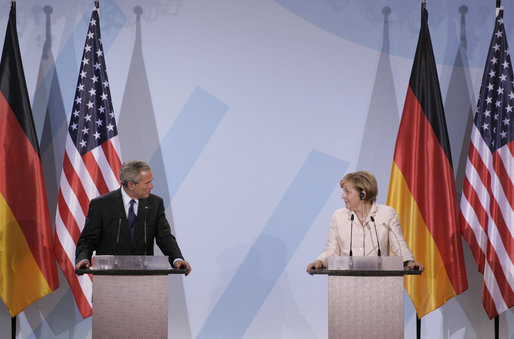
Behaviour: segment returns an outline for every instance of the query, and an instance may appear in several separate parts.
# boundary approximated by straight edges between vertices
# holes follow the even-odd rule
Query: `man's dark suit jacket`
[[[164,255],[169,256],[170,264],[177,258],[184,259],[175,238],[171,233],[170,227],[165,216],[163,201],[160,197],[152,194],[147,198],[139,200],[136,226],[134,234],[134,242],[131,243],[127,219],[120,188],[91,200],[85,225],[76,247],[76,263],[83,259],[87,259],[91,262],[92,253],[96,250],[96,255],[153,255],[154,239]],[[146,227],[146,242],[144,235]]]

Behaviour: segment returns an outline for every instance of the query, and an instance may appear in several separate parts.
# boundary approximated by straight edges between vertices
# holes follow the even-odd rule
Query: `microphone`
[[[351,230],[350,247],[349,256],[353,256],[352,248],[353,232],[353,227],[354,215],[352,212],[351,219]]]
[[[122,214],[120,213],[119,221],[118,226],[117,235],[117,239],[116,243],[118,244],[119,242],[120,230],[122,218]]]
[[[378,256],[381,256],[380,244],[379,243],[378,235],[375,221],[373,216],[370,216],[370,220],[373,222],[376,235],[378,250]]]
[[[145,249],[144,254],[146,257],[147,253],[147,215],[150,209],[149,206],[145,205],[144,206],[144,237]]]
[[[123,211],[121,211],[120,214],[118,224],[117,234],[115,247],[115,251],[114,251],[116,255],[119,255],[119,251],[118,247],[119,243],[120,231],[122,219]]]

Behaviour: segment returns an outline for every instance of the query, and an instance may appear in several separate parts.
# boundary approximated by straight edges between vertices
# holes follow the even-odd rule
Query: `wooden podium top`
[[[318,275],[341,276],[393,276],[416,275],[421,275],[422,271],[416,270],[382,270],[378,271],[372,270],[340,270],[318,269],[313,269],[311,272],[312,275]]]
[[[101,275],[123,275],[127,276],[142,275],[158,275],[181,274],[186,274],[186,269],[175,269],[171,267],[167,256],[125,256],[103,255],[97,255],[92,258],[93,265],[87,269],[76,269],[75,272],[78,275],[86,274]]]
[[[181,274],[185,274],[185,269],[97,269],[91,268],[89,269],[76,269],[75,272],[78,275],[88,274],[99,275],[158,275]]]
[[[402,257],[396,256],[331,256],[328,261],[328,268],[313,270],[310,272],[313,274],[325,274],[331,276],[393,276],[416,275],[420,275],[423,271],[415,270],[404,270]]]

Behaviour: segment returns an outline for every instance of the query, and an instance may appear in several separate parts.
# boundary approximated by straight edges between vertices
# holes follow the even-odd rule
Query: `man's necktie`
[[[133,200],[130,200],[130,206],[128,211],[128,215],[127,220],[128,218],[128,223],[130,235],[131,242],[133,242],[134,237],[134,233],[136,225],[136,216],[134,212],[134,206],[135,200],[131,199]]]

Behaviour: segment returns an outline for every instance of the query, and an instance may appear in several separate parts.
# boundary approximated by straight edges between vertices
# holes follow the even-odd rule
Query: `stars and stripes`
[[[487,313],[491,319],[514,305],[514,186],[514,146],[513,139],[514,79],[511,61],[503,19],[503,9],[499,9],[486,63],[472,130],[466,169],[466,174],[460,206],[460,213],[462,232],[472,251],[480,272],[484,274],[484,281],[482,299]]]
[[[119,170],[121,166],[118,134],[114,115],[101,40],[98,7],[95,7],[92,13],[86,38],[65,147],[63,166],[60,182],[60,188],[56,218],[55,247],[57,259],[69,283],[82,316],[86,317],[92,314],[91,296],[92,292],[92,281],[90,275],[77,276],[74,271],[76,243],[84,226],[90,200],[119,187]]]
[[[93,17],[90,22],[90,29],[86,39],[83,59],[75,96],[73,111],[70,122],[69,132],[74,144],[81,155],[84,155],[109,139],[117,135],[115,120],[105,66],[100,38],[95,36],[94,29],[97,25],[97,21]]]

